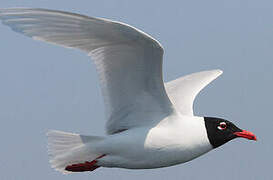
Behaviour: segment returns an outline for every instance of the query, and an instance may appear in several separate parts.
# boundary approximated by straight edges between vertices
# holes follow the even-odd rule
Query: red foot
[[[94,160],[90,162],[86,161],[85,163],[74,164],[66,166],[65,170],[73,172],[77,172],[92,171],[100,167],[101,166],[98,166],[96,165],[97,161],[97,159],[104,157],[106,155],[102,155],[100,156]]]

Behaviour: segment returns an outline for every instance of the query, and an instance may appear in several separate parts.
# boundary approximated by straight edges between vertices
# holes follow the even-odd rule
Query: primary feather
[[[151,122],[160,114],[163,118],[173,111],[172,105],[166,94],[162,78],[162,62],[163,50],[160,44],[148,35],[141,31],[126,24],[99,18],[93,18],[81,15],[59,11],[39,9],[14,8],[16,9],[0,9],[0,19],[14,30],[22,33],[35,39],[44,41],[67,47],[80,49],[88,53],[95,62],[105,102],[107,122],[106,128],[108,133],[112,134],[121,130],[143,125]],[[148,102],[151,105],[147,106]]]

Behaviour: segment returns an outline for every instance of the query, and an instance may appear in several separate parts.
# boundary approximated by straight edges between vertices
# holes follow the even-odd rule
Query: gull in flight
[[[132,169],[146,169],[166,167],[186,162],[198,157],[213,149],[218,147],[235,138],[240,137],[256,141],[256,136],[250,132],[239,128],[229,121],[219,118],[194,116],[193,109],[193,102],[198,93],[208,84],[222,74],[222,70],[213,70],[200,72],[188,75],[166,83],[163,82],[162,75],[163,48],[161,44],[149,35],[129,25],[123,23],[100,18],[95,18],[77,14],[53,10],[24,8],[12,8],[8,9],[0,9],[0,19],[4,25],[11,27],[15,31],[36,39],[65,47],[78,49],[87,53],[95,63],[104,99],[107,120],[106,127],[107,135],[103,137],[99,136],[88,136],[52,130],[48,132],[48,144],[51,166],[60,172],[67,173],[92,171],[99,167],[114,167]]]

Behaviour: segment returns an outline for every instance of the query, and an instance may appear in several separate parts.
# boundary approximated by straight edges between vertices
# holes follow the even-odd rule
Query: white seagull
[[[75,48],[87,52],[96,65],[104,98],[107,122],[106,124],[107,136],[103,137],[97,136],[88,136],[58,131],[48,131],[48,143],[51,167],[64,173],[92,171],[99,167],[114,167],[132,169],[145,169],[165,167],[187,162],[237,137],[242,137],[252,140],[256,140],[256,136],[251,132],[240,129],[230,122],[221,118],[203,117],[193,116],[193,103],[196,96],[205,86],[222,74],[221,70],[204,71],[188,75],[166,83],[162,79],[163,46],[149,35],[133,27],[123,23],[100,18],[95,18],[77,14],[53,10],[24,8],[12,8],[10,9],[0,9],[0,18],[4,24],[10,26],[14,31],[19,32],[34,39],[48,42],[70,48]]]

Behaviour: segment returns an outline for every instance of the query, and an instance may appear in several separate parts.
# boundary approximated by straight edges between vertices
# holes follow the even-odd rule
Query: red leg
[[[65,168],[65,170],[73,172],[77,172],[92,171],[100,167],[101,166],[98,166],[96,165],[97,161],[97,159],[104,157],[106,155],[102,155],[98,157],[94,160],[90,162],[86,161],[85,163],[81,163],[69,165]]]

